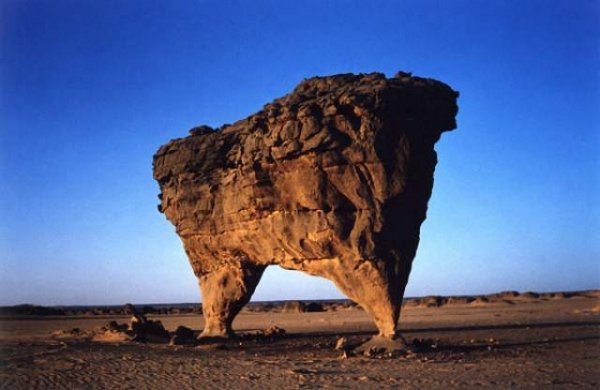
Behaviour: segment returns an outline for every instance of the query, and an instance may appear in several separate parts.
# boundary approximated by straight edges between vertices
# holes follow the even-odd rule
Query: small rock
[[[173,346],[176,345],[190,345],[194,343],[195,339],[193,330],[184,326],[178,326],[170,340],[169,345]]]
[[[70,330],[59,330],[52,333],[52,336],[58,338],[67,338],[85,336],[87,332],[83,332],[80,328],[73,328]]]
[[[142,314],[134,314],[130,321],[129,330],[136,335],[135,341],[146,342],[168,342],[170,338],[169,334],[160,321],[149,320]]]
[[[111,331],[106,331],[104,332],[95,334],[92,340],[98,342],[105,342],[112,343],[127,342],[132,341],[134,336],[127,332]]]
[[[271,326],[264,331],[264,335],[267,337],[280,336],[284,335],[286,333],[285,329],[275,326]]]
[[[191,329],[184,326],[178,326],[176,330],[175,331],[175,335],[187,339],[194,339],[194,331]]]
[[[115,321],[110,321],[100,328],[103,331],[124,332],[128,329],[128,325],[126,324],[120,324]]]
[[[194,340],[177,335],[173,335],[175,336],[172,336],[169,342],[169,345],[172,346],[185,345],[189,345],[193,344]]]
[[[337,339],[335,347],[336,350],[342,350],[346,348],[347,344],[347,340],[345,337],[341,337]]]

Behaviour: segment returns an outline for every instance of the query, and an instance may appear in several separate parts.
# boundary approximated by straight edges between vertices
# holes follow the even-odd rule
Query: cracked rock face
[[[194,128],[187,137],[173,140],[161,147],[154,157],[154,176],[161,188],[159,208],[175,226],[202,289],[205,320],[204,337],[229,335],[234,317],[249,300],[266,266],[274,264],[331,279],[342,292],[365,308],[373,316],[382,337],[394,338],[402,299],[418,244],[420,227],[426,216],[427,204],[432,191],[434,170],[437,160],[434,146],[442,132],[454,129],[458,93],[443,83],[400,72],[393,79],[379,73],[354,75],[350,74],[311,78],[300,83],[293,92],[268,104],[259,112],[235,123],[215,129],[205,126]]]

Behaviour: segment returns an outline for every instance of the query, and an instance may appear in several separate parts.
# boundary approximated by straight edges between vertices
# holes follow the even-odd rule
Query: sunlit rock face
[[[203,126],[192,129],[187,137],[173,140],[161,147],[154,157],[154,177],[161,187],[160,209],[175,226],[201,287],[205,320],[204,337],[229,335],[234,317],[249,300],[266,266],[274,264],[331,279],[342,292],[365,308],[372,316],[383,337],[394,338],[402,299],[418,244],[420,227],[426,216],[427,204],[432,192],[434,170],[437,160],[434,146],[442,132],[454,129],[458,93],[443,83],[400,72],[393,79],[379,73],[354,75],[346,74],[304,80],[291,93],[268,104],[260,111],[238,122],[215,129]]]

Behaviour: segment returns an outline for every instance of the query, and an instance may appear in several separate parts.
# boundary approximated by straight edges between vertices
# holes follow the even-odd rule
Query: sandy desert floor
[[[169,346],[165,344],[117,343],[97,343],[84,338],[57,338],[51,333],[61,329],[93,330],[110,320],[127,323],[129,317],[4,317],[0,323],[0,389],[88,389],[180,389],[193,388],[212,389],[253,388],[257,389],[306,388],[475,388],[600,388],[600,319],[599,300],[597,294],[567,298],[522,298],[484,302],[450,304],[440,307],[407,306],[403,310],[400,323],[405,338],[413,343],[413,353],[393,358],[385,357],[344,356],[344,352],[334,348],[339,337],[346,337],[350,345],[356,345],[368,339],[376,330],[366,313],[358,309],[310,313],[242,312],[233,324],[242,337],[235,341],[191,346]],[[161,321],[169,331],[183,324],[197,331],[202,329],[202,315],[166,315],[151,317]],[[286,330],[285,335],[272,338],[256,337],[255,332],[275,325]]]

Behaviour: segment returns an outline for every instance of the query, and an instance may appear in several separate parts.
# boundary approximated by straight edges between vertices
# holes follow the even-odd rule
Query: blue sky
[[[219,125],[240,119],[260,109],[263,104],[290,91],[303,78],[337,73],[381,71],[391,77],[398,69],[442,80],[461,92],[457,131],[445,134],[437,146],[439,161],[428,217],[422,227],[422,239],[406,294],[410,295],[486,293],[501,290],[574,290],[600,287],[600,1],[553,1],[208,1],[2,1],[0,97],[0,304],[120,304],[126,302],[188,302],[200,299],[197,285],[174,229],[156,209],[158,188],[152,179],[151,158],[159,146],[199,124]],[[329,281],[270,266],[255,295],[255,300],[342,297]]]

